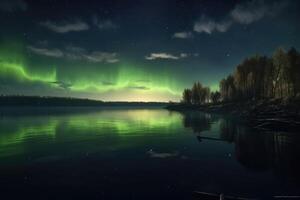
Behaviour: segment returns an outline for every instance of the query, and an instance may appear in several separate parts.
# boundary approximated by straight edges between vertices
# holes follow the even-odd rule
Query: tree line
[[[186,104],[191,104],[198,105],[207,103],[211,101],[212,100],[216,102],[218,101],[220,97],[220,93],[218,91],[214,92],[211,92],[209,87],[207,87],[203,86],[200,82],[195,82],[197,83],[194,83],[192,88],[190,89],[184,89],[183,93],[183,97],[182,102]]]
[[[196,82],[191,89],[185,89],[183,92],[182,102],[186,104],[204,104],[209,102],[213,103],[231,101],[238,101],[266,99],[277,98],[294,98],[300,95],[300,54],[294,47],[287,51],[282,48],[279,48],[273,53],[272,57],[257,55],[247,58],[235,68],[234,72],[219,82],[219,91],[214,92],[210,92],[209,88],[204,86],[200,82]]]

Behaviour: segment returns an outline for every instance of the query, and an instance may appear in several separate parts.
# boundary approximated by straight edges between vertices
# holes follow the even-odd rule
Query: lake
[[[0,113],[0,185],[1,197],[8,196],[2,199],[14,199],[28,197],[35,199],[192,199],[194,191],[214,192],[247,197],[267,197],[273,195],[300,195],[300,137],[299,133],[266,132],[259,132],[244,125],[237,119],[226,116],[193,112],[172,112],[159,108],[143,108],[78,108],[2,109]]]

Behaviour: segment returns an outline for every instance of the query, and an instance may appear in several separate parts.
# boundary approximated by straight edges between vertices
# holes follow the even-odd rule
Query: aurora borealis
[[[280,46],[287,48],[292,46],[299,48],[299,2],[279,0],[275,1],[252,0],[242,1],[184,1],[180,0],[150,1],[143,0],[121,1],[63,1],[2,0],[0,4],[0,94],[9,95],[26,95],[59,96],[89,98],[110,101],[178,101],[184,88],[191,86],[194,81],[200,81],[214,90],[218,89],[218,81],[232,71],[237,64],[247,56],[258,53],[270,55],[274,49]]]

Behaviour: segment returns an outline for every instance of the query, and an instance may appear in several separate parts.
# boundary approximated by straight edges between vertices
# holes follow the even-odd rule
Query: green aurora
[[[137,67],[137,64],[130,64],[130,62],[114,63],[110,64],[83,62],[66,61],[62,62],[56,62],[49,59],[37,57],[29,53],[24,45],[20,42],[7,42],[0,47],[0,76],[2,83],[2,87],[8,84],[12,91],[17,91],[13,88],[20,88],[19,94],[58,96],[63,96],[86,97],[95,99],[110,100],[137,101],[169,101],[167,100],[177,101],[180,99],[181,91],[185,87],[175,80],[176,76],[169,71],[165,70],[158,71],[151,71],[144,67]],[[15,94],[8,91],[7,89],[7,94]],[[42,92],[40,88],[44,88]]]
[[[197,80],[214,91],[218,90],[220,80],[232,73],[237,65],[249,56],[258,55],[272,56],[273,51],[278,47],[299,49],[300,45],[299,34],[299,3],[295,1],[226,1],[217,1],[218,7],[210,1],[183,2],[179,1],[141,1],[140,5],[133,1],[118,3],[111,1],[94,1],[89,3],[78,1],[70,3],[66,1],[51,1],[1,0],[0,5],[0,23],[2,28],[0,34],[0,95],[6,95],[49,96],[87,98],[108,101],[180,101],[184,88],[190,88]]]

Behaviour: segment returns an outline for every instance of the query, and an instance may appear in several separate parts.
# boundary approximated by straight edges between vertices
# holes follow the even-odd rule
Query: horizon
[[[25,0],[5,0],[0,2],[0,24],[5,28],[0,34],[0,93],[6,95],[49,96],[60,97],[85,98],[104,101],[144,102],[180,102],[183,89],[192,87],[193,83],[199,81],[213,91],[219,90],[219,81],[233,72],[236,66],[249,56],[258,54],[271,57],[276,48],[281,47],[287,49],[294,47],[299,51],[300,43],[299,39],[300,29],[297,19],[300,17],[298,11],[300,2],[278,0],[274,1],[252,0],[240,1],[232,0],[224,2],[216,1],[153,1],[149,2],[138,0],[124,2],[115,0],[108,2],[93,1],[86,3],[78,1],[70,3],[66,0],[57,2],[48,1],[44,2]]]
[[[20,98],[24,97],[27,98],[42,98],[40,99],[47,98],[59,98],[63,99],[80,100],[88,100],[100,102],[107,103],[179,103],[181,102],[164,101],[104,101],[100,99],[84,98],[80,98],[68,96],[37,96],[19,95],[2,95],[1,93],[0,98],[3,97]]]

